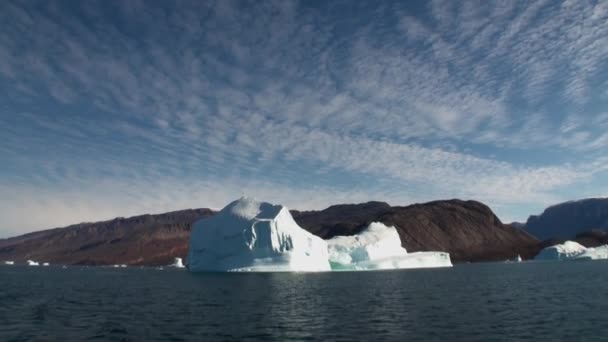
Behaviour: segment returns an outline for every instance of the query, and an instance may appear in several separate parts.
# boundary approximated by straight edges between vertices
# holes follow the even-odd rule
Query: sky
[[[378,200],[398,205],[452,198],[480,200],[490,206],[503,222],[522,221],[553,203],[582,198],[608,196],[608,1],[286,1],[17,1],[5,0],[0,3],[0,237],[87,221],[199,207],[220,208],[243,194],[298,209],[321,209],[333,204]]]

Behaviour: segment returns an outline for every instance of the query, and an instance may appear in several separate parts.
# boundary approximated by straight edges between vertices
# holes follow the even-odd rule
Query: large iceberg
[[[535,258],[535,260],[591,260],[608,259],[608,245],[604,245],[597,247],[590,247],[588,248],[574,241],[566,241],[565,243],[544,248]]]
[[[188,269],[193,272],[216,271],[243,271],[266,272],[306,271],[329,271],[327,242],[303,229],[294,221],[286,207],[257,201],[249,198],[242,198],[231,203],[214,216],[196,221],[192,229],[187,265]]]
[[[360,233],[353,236],[338,236],[328,240],[329,259],[333,270],[372,270],[418,268],[448,267],[452,266],[449,254],[444,252],[421,252],[409,253],[402,246],[398,231],[393,227],[388,227],[382,223],[374,222]]]

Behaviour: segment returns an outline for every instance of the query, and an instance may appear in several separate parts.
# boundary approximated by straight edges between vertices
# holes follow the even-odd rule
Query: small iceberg
[[[50,263],[46,262],[45,262],[41,265],[44,266],[50,266]]]
[[[565,243],[544,248],[535,258],[535,260],[542,261],[559,260],[557,261],[578,260],[597,260],[608,259],[608,245],[604,245],[597,247],[590,247],[588,248],[574,241],[566,241]]]
[[[516,258],[512,259],[509,259],[504,262],[506,263],[521,263],[523,260],[519,254],[518,254]]]
[[[27,260],[27,265],[30,266],[38,266],[40,265],[39,262],[38,262],[31,260]]]
[[[374,222],[360,233],[353,236],[337,236],[327,241],[330,261],[332,269],[337,271],[346,270],[375,270],[398,269],[420,268],[451,267],[452,265],[449,254],[444,252],[422,252],[408,253],[402,245],[398,232],[394,227],[388,227],[382,223]]]
[[[182,258],[178,257],[175,257],[174,260],[173,264],[172,264],[167,267],[181,268],[185,268]]]
[[[124,264],[116,264],[112,266],[115,268],[125,268],[128,266]]]
[[[328,260],[327,243],[322,239],[301,228],[294,220],[287,208],[281,205],[275,205],[244,197],[229,204],[218,213],[211,217],[202,219],[194,223],[191,235],[187,264],[187,268],[192,272],[225,272],[229,271],[266,272],[314,272],[331,270]]]
[[[14,261],[4,261],[4,264],[7,265],[14,265]]]

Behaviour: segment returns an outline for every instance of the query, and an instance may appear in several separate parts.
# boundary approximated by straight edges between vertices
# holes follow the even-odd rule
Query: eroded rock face
[[[572,239],[577,235],[593,229],[608,229],[608,198],[594,198],[568,202],[548,207],[541,215],[535,216],[531,216],[527,221],[525,229],[533,235],[542,240],[554,238],[557,239]]]

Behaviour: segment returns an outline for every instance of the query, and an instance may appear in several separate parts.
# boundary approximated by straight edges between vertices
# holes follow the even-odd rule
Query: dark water
[[[191,274],[179,270],[78,268],[0,266],[0,341],[135,341],[292,340],[497,341],[538,340],[551,341],[608,340],[608,262],[574,262],[570,263],[488,264],[463,265],[448,269],[351,273],[299,274]]]

